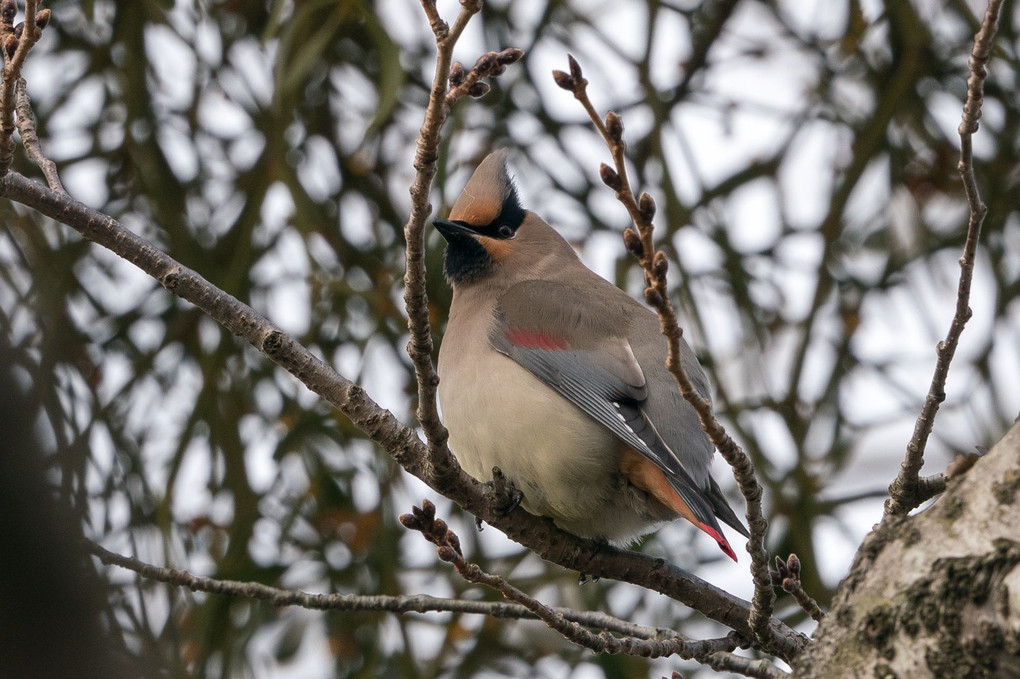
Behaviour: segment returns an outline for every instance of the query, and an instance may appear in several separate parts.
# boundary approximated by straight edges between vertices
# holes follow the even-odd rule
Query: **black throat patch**
[[[493,264],[492,260],[485,248],[473,236],[466,234],[453,234],[446,237],[448,243],[446,248],[444,260],[444,274],[451,284],[465,284],[480,280],[485,277],[491,272]]]

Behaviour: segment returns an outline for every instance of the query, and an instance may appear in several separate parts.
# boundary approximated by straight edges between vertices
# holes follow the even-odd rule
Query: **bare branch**
[[[414,165],[416,173],[410,191],[412,203],[409,219],[404,228],[406,244],[406,264],[404,297],[410,337],[407,350],[414,366],[418,387],[417,418],[425,433],[429,448],[430,465],[438,467],[435,472],[441,476],[456,468],[456,463],[446,448],[447,432],[438,415],[436,396],[438,379],[432,359],[434,345],[429,320],[428,300],[425,285],[425,262],[424,229],[433,206],[428,201],[430,189],[436,173],[436,163],[441,130],[449,111],[445,99],[449,80],[452,51],[461,32],[478,8],[463,6],[451,31],[439,15],[434,0],[421,0],[436,39],[437,47],[436,68],[423,124],[418,137]]]
[[[155,566],[137,559],[112,552],[92,541],[85,540],[86,548],[105,565],[113,565],[133,571],[148,579],[195,591],[267,601],[274,606],[295,606],[316,610],[369,610],[405,613],[449,612],[487,615],[494,618],[536,620],[537,616],[522,605],[513,603],[443,598],[423,594],[403,596],[368,595],[316,594],[268,586],[261,583],[218,579],[195,575],[189,571]],[[596,611],[580,611],[564,607],[555,607],[555,611],[567,619],[586,626],[600,628],[645,639],[664,638],[677,635],[673,630],[639,625]]]
[[[451,67],[449,80],[452,87],[446,95],[445,100],[447,107],[452,107],[462,96],[480,97],[485,95],[490,89],[489,85],[480,81],[481,78],[498,76],[504,72],[507,65],[514,63],[523,57],[524,51],[517,48],[508,48],[498,52],[489,52],[482,55],[471,70],[464,75],[463,67],[457,62]]]
[[[24,78],[19,78],[17,85],[17,127],[26,153],[42,171],[50,188],[59,192],[66,192],[60,180],[56,164],[43,154],[36,130],[36,123],[34,114]]]
[[[883,521],[905,515],[930,496],[918,479],[926,447],[940,404],[946,399],[945,386],[949,368],[965,325],[972,314],[969,303],[976,253],[982,226],[987,210],[980,197],[973,168],[972,138],[978,127],[983,97],[983,85],[987,76],[986,65],[989,60],[1002,0],[990,0],[980,28],[975,37],[969,64],[970,73],[967,83],[967,96],[958,132],[961,140],[961,154],[958,168],[962,177],[969,210],[969,216],[963,253],[959,261],[961,272],[958,285],[956,309],[946,338],[936,346],[936,366],[929,390],[916,424],[898,475],[889,488],[890,496],[885,505]]]
[[[425,459],[424,446],[413,430],[400,423],[393,415],[376,404],[361,387],[346,379],[256,311],[210,283],[196,272],[184,266],[123,226],[111,217],[87,207],[66,194],[53,191],[14,172],[9,172],[0,182],[0,195],[32,207],[45,215],[71,227],[88,239],[107,248],[154,278],[171,293],[196,305],[211,317],[286,369],[312,390],[347,416],[359,428],[413,473],[421,474],[421,460]]]
[[[25,60],[29,51],[41,36],[41,31],[50,18],[50,10],[38,11],[38,0],[25,0],[25,21],[15,27],[13,20],[17,10],[17,3],[13,0],[3,0],[0,4],[0,47],[5,63],[1,74],[0,91],[0,177],[7,173],[13,161],[14,142],[13,137],[15,126],[14,119],[16,104],[16,92]]]
[[[756,638],[762,642],[766,637],[775,596],[769,574],[769,556],[764,546],[764,535],[768,527],[761,508],[762,489],[756,478],[751,461],[714,417],[710,403],[697,392],[679,360],[682,332],[669,299],[666,276],[668,264],[664,253],[655,250],[653,239],[655,204],[651,196],[645,192],[636,200],[627,174],[622,119],[612,110],[603,122],[586,93],[587,84],[577,60],[569,56],[570,73],[555,71],[553,77],[561,88],[569,90],[585,109],[606,143],[613,157],[615,169],[603,165],[600,172],[604,183],[616,192],[616,197],[626,208],[637,230],[627,229],[624,234],[624,242],[628,250],[639,259],[645,274],[645,299],[658,312],[662,334],[668,339],[669,351],[666,366],[674,376],[684,397],[697,413],[703,429],[731,467],[747,505],[747,517],[751,534],[746,547],[752,558],[751,571],[755,586],[749,621]]]
[[[693,659],[708,664],[711,657],[716,662],[738,672],[741,663],[729,663],[725,658],[742,643],[740,636],[732,633],[726,637],[701,641],[692,641],[676,635],[671,638],[661,639],[638,638],[633,636],[617,637],[605,631],[597,634],[566,618],[557,611],[528,595],[499,576],[489,574],[476,565],[466,561],[461,550],[459,538],[442,519],[436,518],[434,505],[426,499],[421,508],[413,507],[412,514],[401,515],[400,520],[405,527],[421,532],[425,538],[437,545],[437,553],[442,560],[452,564],[459,574],[469,582],[485,585],[500,592],[504,597],[522,605],[567,639],[598,653],[623,654],[652,658],[675,655],[687,659]],[[747,676],[763,676],[756,674]]]

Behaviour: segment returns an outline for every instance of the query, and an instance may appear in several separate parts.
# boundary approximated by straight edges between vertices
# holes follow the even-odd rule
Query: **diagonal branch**
[[[615,169],[603,164],[600,173],[604,183],[616,192],[617,198],[628,211],[637,231],[628,227],[624,233],[624,241],[628,250],[639,259],[645,274],[645,299],[658,312],[662,334],[668,339],[669,351],[666,365],[676,380],[682,395],[697,413],[702,427],[712,442],[732,468],[747,505],[747,516],[751,535],[746,545],[752,559],[751,572],[755,587],[748,621],[757,641],[765,641],[775,597],[769,572],[769,555],[764,546],[764,537],[767,527],[761,505],[762,491],[749,458],[715,418],[709,401],[701,396],[686,373],[679,358],[682,332],[669,299],[666,276],[668,265],[664,252],[655,250],[653,239],[655,204],[649,193],[643,193],[636,200],[626,170],[626,144],[623,138],[623,124],[619,115],[611,111],[603,122],[587,95],[587,82],[577,61],[569,56],[570,74],[554,70],[554,78],[560,87],[572,92],[588,113],[593,123],[603,138],[613,157]]]
[[[27,90],[27,85],[24,78],[19,78],[17,84],[16,110],[17,114],[17,126],[26,154],[42,171],[50,188],[59,192],[66,192],[59,178],[58,169],[55,163],[43,154],[37,132],[35,117]]]
[[[33,208],[45,215],[76,230],[86,238],[104,247],[138,267],[175,295],[194,304],[233,333],[246,341],[297,377],[311,390],[342,412],[374,441],[388,451],[411,472],[421,474],[420,461],[424,459],[424,446],[413,430],[403,425],[388,411],[381,408],[357,385],[342,376],[255,310],[210,283],[196,272],[184,266],[110,217],[86,206],[64,193],[53,191],[14,172],[9,172],[0,182],[0,195]]]
[[[955,313],[945,339],[936,346],[936,366],[931,383],[898,475],[889,488],[890,496],[885,505],[883,521],[904,516],[926,499],[926,487],[918,479],[926,447],[940,404],[946,399],[945,386],[949,369],[965,325],[972,313],[969,301],[977,248],[983,223],[987,210],[980,197],[973,166],[972,136],[977,132],[983,98],[983,87],[987,74],[986,68],[997,28],[1002,0],[989,0],[981,26],[975,37],[970,59],[966,101],[963,108],[962,121],[958,130],[961,141],[961,152],[959,165],[969,209],[969,215],[964,249],[959,262],[961,268]]]
[[[597,653],[624,654],[650,658],[676,656],[708,664],[712,661],[740,673],[741,662],[727,662],[736,658],[732,653],[741,643],[740,636],[733,633],[722,638],[699,641],[688,640],[678,635],[667,638],[646,639],[632,636],[616,637],[605,631],[597,634],[575,622],[565,618],[561,613],[530,596],[501,577],[483,571],[478,565],[466,561],[461,550],[459,538],[442,519],[436,518],[436,506],[425,499],[421,508],[413,506],[412,513],[399,516],[401,523],[409,529],[419,531],[428,540],[437,545],[437,553],[441,560],[451,563],[459,574],[469,582],[485,585],[499,592],[506,598],[523,606],[569,641],[585,647]],[[759,673],[764,668],[754,662],[755,673],[746,676],[776,676]]]

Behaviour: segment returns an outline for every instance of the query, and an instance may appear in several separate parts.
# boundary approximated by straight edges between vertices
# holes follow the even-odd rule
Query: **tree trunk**
[[[832,609],[816,631],[816,641],[795,662],[795,676],[816,678],[869,677],[908,679],[924,678],[1020,677],[1020,438],[1020,422],[967,472],[952,480],[943,496],[929,509],[874,530],[863,543],[847,578],[840,584]]]

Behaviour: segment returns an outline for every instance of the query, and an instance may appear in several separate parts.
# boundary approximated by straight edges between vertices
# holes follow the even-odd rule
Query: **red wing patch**
[[[503,333],[506,340],[517,347],[534,349],[555,350],[565,350],[569,348],[569,344],[564,338],[546,333],[522,328],[509,328]]]

